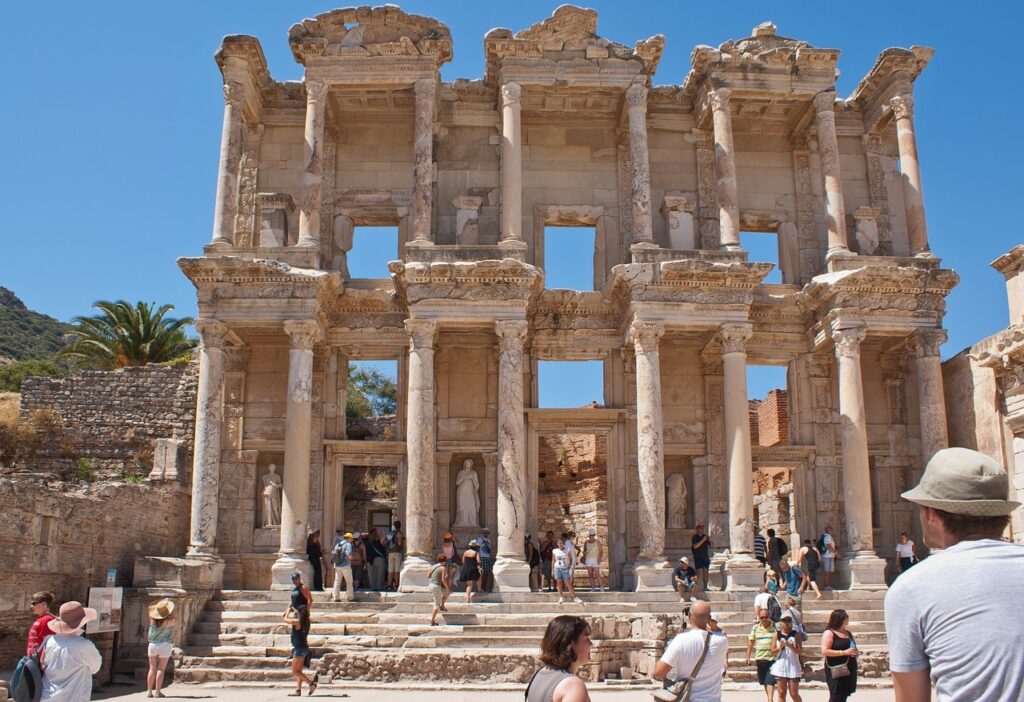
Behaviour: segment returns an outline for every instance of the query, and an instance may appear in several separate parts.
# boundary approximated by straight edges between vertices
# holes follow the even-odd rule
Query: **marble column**
[[[502,111],[502,136],[500,186],[501,207],[500,212],[500,239],[501,243],[522,241],[522,139],[521,116],[521,88],[518,83],[509,82],[502,85],[500,92]]]
[[[528,327],[526,320],[502,320],[495,323],[498,340],[498,407],[497,518],[497,558],[494,568],[495,585],[502,591],[529,590],[529,565],[525,562],[524,545],[527,518],[526,509],[527,478],[525,456],[525,440],[523,370],[523,345]]]
[[[738,200],[733,134],[730,107],[730,90],[726,88],[719,88],[709,91],[708,97],[712,110],[716,173],[717,177],[717,193],[719,205],[720,239],[721,248],[728,250],[740,250]]]
[[[427,572],[432,562],[435,500],[435,435],[434,346],[438,330],[437,321],[420,319],[407,319],[405,325],[411,340],[408,367],[407,428],[407,482],[406,505],[406,555],[401,572],[400,585],[402,591],[426,590],[427,584]]]
[[[812,99],[816,114],[818,146],[824,182],[828,238],[827,256],[849,254],[849,248],[846,227],[846,217],[842,186],[834,108],[836,93],[830,90],[819,93]]]
[[[217,184],[216,190],[212,245],[229,246],[233,245],[233,232],[238,203],[238,183],[242,146],[242,111],[244,95],[243,85],[235,81],[228,81],[224,86],[225,103]]]
[[[913,118],[914,101],[912,95],[906,93],[893,96],[888,103],[896,122],[900,168],[902,175],[910,248],[913,255],[930,256],[927,228],[924,206],[922,183]]]
[[[309,509],[309,480],[311,456],[311,413],[314,346],[321,336],[320,327],[313,320],[298,320],[284,322],[284,330],[290,341],[286,406],[285,443],[279,556],[272,566],[272,589],[291,589],[290,573],[297,569],[303,572],[304,582],[311,583],[312,571],[305,550]]]
[[[223,408],[223,389],[227,325],[219,321],[199,318],[193,324],[203,340],[198,350],[200,365],[197,399],[192,486],[190,541],[187,558],[191,560],[218,560],[216,541],[219,513],[219,489]]]
[[[723,324],[719,333],[722,349],[723,375],[724,454],[728,479],[729,531],[729,544],[730,555],[726,563],[728,590],[753,589],[761,585],[761,566],[753,557],[753,483],[746,370],[747,364],[746,343],[752,335],[752,326],[746,323]]]
[[[411,234],[413,242],[424,244],[432,243],[433,160],[433,136],[436,83],[435,79],[422,79],[415,82],[414,157],[414,181],[412,211],[412,230]]]
[[[947,332],[942,329],[918,329],[911,345],[916,361],[920,415],[921,437],[921,453],[922,465],[926,464],[937,451],[948,447],[947,423],[940,353],[940,348],[947,338]]]
[[[628,113],[633,229],[633,243],[648,246],[654,246],[652,223],[650,171],[647,126],[647,105],[648,87],[643,83],[637,82],[630,85],[625,92]]]
[[[841,426],[841,449],[843,480],[843,497],[845,517],[845,534],[840,535],[839,547],[844,556],[840,569],[842,575],[849,574],[851,587],[871,587],[884,586],[885,561],[878,558],[873,549],[873,537],[870,468],[860,351],[860,347],[867,334],[864,326],[855,325],[837,328],[832,331],[838,368],[840,422]]]
[[[301,183],[302,189],[299,222],[299,235],[297,246],[315,248],[319,248],[320,230],[320,214],[322,195],[322,166],[326,103],[328,86],[324,81],[313,80],[306,82],[306,106],[304,140],[304,167]]]
[[[659,342],[665,331],[661,323],[633,321],[629,333],[635,352],[637,435],[637,459],[640,494],[638,507],[639,511],[640,547],[635,569],[637,590],[660,589],[671,586],[671,568],[665,557],[665,484]]]

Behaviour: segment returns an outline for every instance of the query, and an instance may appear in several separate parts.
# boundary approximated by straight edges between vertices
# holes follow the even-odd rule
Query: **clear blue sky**
[[[4,139],[0,193],[3,215],[0,284],[12,289],[32,308],[63,320],[89,312],[94,299],[126,298],[174,303],[179,314],[195,314],[195,291],[174,265],[178,255],[198,255],[210,236],[223,100],[220,77],[212,56],[224,34],[247,33],[260,38],[273,76],[280,80],[302,78],[286,41],[292,23],[341,5],[333,2],[236,2],[0,2],[0,61],[6,82],[0,126]],[[782,35],[841,50],[839,92],[847,96],[884,47],[918,44],[936,47],[937,55],[916,84],[917,122],[932,248],[963,280],[949,300],[947,357],[1007,325],[1003,280],[987,264],[1022,240],[1015,208],[1021,198],[1021,149],[1018,34],[1024,15],[1018,3],[938,4],[928,2],[790,3],[734,2],[675,2],[590,2],[600,13],[598,34],[626,44],[662,32],[668,40],[655,83],[680,83],[688,70],[692,46],[747,36],[754,25],[771,18]],[[455,59],[443,69],[443,79],[483,76],[483,34],[496,25],[519,30],[550,15],[557,2],[455,3],[417,1],[400,3],[406,11],[437,16],[452,29]]]

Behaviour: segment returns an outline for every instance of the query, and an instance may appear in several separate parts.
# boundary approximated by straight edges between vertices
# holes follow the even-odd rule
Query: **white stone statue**
[[[268,471],[263,477],[263,527],[270,527],[281,526],[281,503],[282,477],[276,473],[276,465],[272,463],[268,467]]]
[[[456,479],[456,517],[454,525],[460,527],[479,527],[479,519],[480,502],[479,493],[479,479],[471,458],[463,461],[463,467],[459,472]]]
[[[666,479],[666,507],[667,527],[673,529],[684,529],[687,492],[685,481],[682,473],[673,473]]]

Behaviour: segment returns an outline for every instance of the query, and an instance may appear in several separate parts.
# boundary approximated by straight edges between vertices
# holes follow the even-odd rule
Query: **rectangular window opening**
[[[357,418],[394,416],[396,412],[398,364],[397,360],[353,360],[348,363],[348,375],[345,412],[347,417],[351,419]],[[379,431],[386,431],[386,427],[381,427]],[[366,435],[362,438],[372,438]]]
[[[776,232],[740,232],[740,246],[748,252],[748,261],[752,263],[772,263],[775,268],[763,279],[763,283],[770,284],[781,284],[783,279],[780,261],[780,243]]]
[[[539,399],[538,406],[542,408],[580,408],[596,406],[604,407],[604,361],[538,361],[538,385]]]
[[[787,367],[775,365],[747,365],[748,404],[750,416],[751,444],[763,446],[784,446],[790,444],[790,410],[788,390]]]
[[[356,226],[354,229],[351,249],[347,252],[347,264],[350,278],[379,279],[387,279],[391,276],[387,268],[388,262],[398,259],[398,226]]]
[[[592,291],[596,289],[594,259],[596,251],[596,227],[546,227],[544,231],[544,244],[543,267],[545,275],[545,288],[550,289],[565,289],[581,291]]]

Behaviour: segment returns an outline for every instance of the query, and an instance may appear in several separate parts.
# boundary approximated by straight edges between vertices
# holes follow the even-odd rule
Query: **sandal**
[[[297,697],[301,696],[301,688],[297,690],[292,692],[293,693],[288,693],[288,696]]]
[[[312,682],[309,687],[308,693],[308,696],[312,696],[317,688],[318,687],[318,683],[316,682]]]

